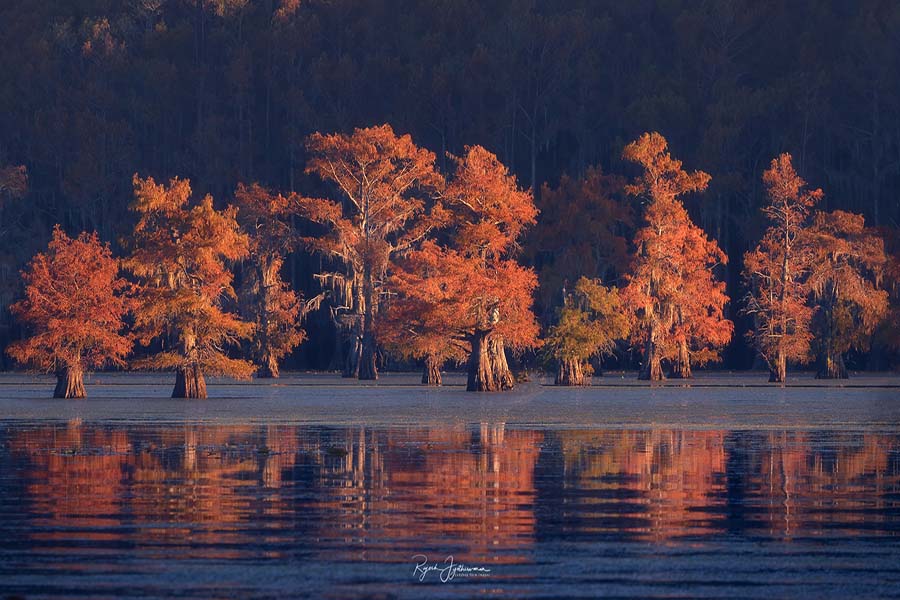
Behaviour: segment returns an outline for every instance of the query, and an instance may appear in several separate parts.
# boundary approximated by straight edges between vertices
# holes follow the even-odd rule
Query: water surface
[[[747,390],[730,395],[720,389],[594,389],[565,393],[551,388],[529,387],[510,395],[469,395],[452,388],[437,391],[387,386],[359,389],[325,385],[264,388],[255,398],[248,388],[220,388],[228,400],[171,404],[160,385],[95,387],[93,400],[71,403],[44,401],[27,385],[0,403],[0,597],[385,598],[460,597],[707,597],[711,598],[884,597],[900,595],[900,424],[896,417],[897,389]],[[450,571],[415,569],[417,562],[444,568],[448,557],[467,568],[445,583]],[[536,422],[542,410],[550,415],[546,424]],[[700,417],[690,423],[691,405]],[[49,418],[53,406],[63,418]]]

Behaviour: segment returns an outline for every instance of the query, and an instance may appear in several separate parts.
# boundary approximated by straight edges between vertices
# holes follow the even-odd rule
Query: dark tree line
[[[435,153],[441,170],[448,171],[446,152],[461,155],[466,144],[478,144],[495,153],[525,187],[536,189],[541,216],[529,233],[525,254],[541,275],[538,312],[546,321],[561,301],[560,284],[584,275],[609,281],[621,275],[615,257],[623,250],[607,236],[559,236],[559,229],[569,218],[560,178],[601,177],[613,196],[624,196],[610,172],[634,177],[639,169],[622,161],[623,146],[644,131],[661,131],[686,164],[696,165],[713,176],[705,193],[684,198],[693,221],[718,243],[729,259],[725,279],[730,298],[742,297],[743,256],[763,236],[766,193],[760,177],[772,156],[789,151],[804,178],[827,190],[820,209],[862,213],[868,225],[885,228],[888,247],[893,249],[900,212],[900,5],[872,0],[849,3],[751,1],[539,1],[164,0],[9,0],[0,6],[5,42],[0,47],[0,165],[26,165],[29,192],[0,196],[0,303],[5,307],[21,294],[18,271],[46,242],[57,221],[69,232],[97,231],[103,240],[119,240],[134,227],[132,176],[137,171],[165,180],[176,175],[191,179],[198,196],[209,192],[224,207],[239,182],[258,182],[275,190],[312,192],[322,181],[306,174],[308,134],[389,123]],[[306,319],[309,338],[286,364],[297,367],[327,368],[333,350],[332,320],[325,305]],[[312,297],[319,291],[320,258],[298,250],[282,266],[290,287]],[[751,366],[754,354],[741,336],[752,320],[728,307],[736,331],[723,365],[738,368]],[[631,213],[599,229],[631,242]],[[573,261],[568,239],[594,253],[589,272]],[[884,367],[892,356],[877,345],[857,366]],[[0,318],[0,346],[21,335],[5,311]],[[640,213],[633,198],[625,205]]]

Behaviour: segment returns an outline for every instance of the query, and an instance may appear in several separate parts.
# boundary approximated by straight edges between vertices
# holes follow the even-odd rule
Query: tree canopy
[[[119,276],[119,263],[112,255],[109,246],[101,243],[96,233],[83,233],[72,240],[57,226],[46,251],[35,256],[23,274],[25,297],[10,308],[14,315],[29,327],[31,336],[9,345],[7,352],[19,362],[57,373],[58,381],[54,397],[79,398],[85,396],[83,371],[109,365],[124,366],[126,356],[131,353],[132,339],[125,331],[124,318],[131,302],[126,294],[129,284]]]

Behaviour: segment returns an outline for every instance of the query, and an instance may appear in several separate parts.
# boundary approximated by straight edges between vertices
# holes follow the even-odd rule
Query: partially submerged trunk
[[[53,397],[66,399],[77,398],[86,398],[86,393],[83,381],[83,370],[79,367],[68,366],[61,369],[57,372],[57,383],[54,392]]]
[[[376,365],[376,352],[374,335],[371,331],[364,334],[361,342],[361,346],[358,371],[358,379],[363,380],[377,380],[378,376]]]
[[[359,368],[362,350],[362,342],[358,335],[352,334],[349,340],[344,362],[342,373],[342,378],[357,378],[359,374]]]
[[[786,380],[786,357],[783,351],[779,350],[772,365],[770,365],[770,375],[769,382],[778,383],[784,383]]]
[[[655,341],[655,336],[651,335],[651,339],[648,342],[645,351],[644,360],[638,376],[638,380],[659,381],[665,380],[661,365],[661,359]]]
[[[172,394],[172,398],[180,398],[203,399],[207,398],[206,384],[198,360],[195,335],[190,331],[185,331],[182,335],[182,350],[187,364],[176,369],[176,381]]]
[[[492,334],[492,330],[484,330],[478,329],[471,337],[472,350],[469,358],[468,371],[467,391],[498,391],[512,389],[514,385],[514,380],[506,359],[503,340],[501,336]]]
[[[488,351],[494,376],[499,385],[499,390],[508,390],[514,388],[515,379],[508,365],[503,337],[495,334],[488,337]]]
[[[205,379],[198,364],[176,369],[176,383],[171,398],[207,399],[207,391]]]
[[[257,378],[279,378],[280,375],[278,362],[272,354],[269,353],[264,355],[262,359],[258,361],[259,366],[258,366],[256,374]]]
[[[824,356],[820,359],[820,366],[816,376],[817,379],[848,379],[849,375],[844,362],[842,354],[829,349],[824,352]]]
[[[834,312],[835,298],[835,292],[833,286],[823,302],[825,331],[821,335],[821,345],[818,363],[817,379],[848,379],[849,377],[842,354],[835,349],[834,337],[836,328]]]
[[[672,366],[672,370],[670,374],[670,378],[683,379],[688,379],[692,378],[692,374],[690,360],[690,354],[686,342],[680,342],[679,345],[677,357]]]
[[[333,326],[334,342],[334,348],[329,361],[328,371],[339,371],[343,374],[345,363],[345,354],[344,347],[346,344],[345,331],[338,318],[335,309],[331,307],[331,318]]]
[[[581,361],[573,359],[563,359],[558,361],[558,367],[554,385],[561,386],[583,386],[588,384],[584,374],[584,370]]]
[[[375,289],[370,265],[367,261],[364,266],[363,281],[363,295],[364,301],[363,322],[360,354],[359,358],[358,379],[363,380],[376,380],[378,377],[376,365],[376,341],[374,332],[375,304]]]
[[[258,309],[258,321],[256,329],[257,343],[257,352],[256,361],[258,378],[279,378],[279,373],[278,363],[271,349],[271,340],[269,336],[270,322],[273,301],[270,289],[277,285],[278,272],[282,262],[269,257],[268,259],[260,259],[257,265],[258,291],[257,295]]]
[[[442,378],[440,369],[441,365],[438,360],[428,355],[425,360],[421,383],[430,386],[442,386]]]

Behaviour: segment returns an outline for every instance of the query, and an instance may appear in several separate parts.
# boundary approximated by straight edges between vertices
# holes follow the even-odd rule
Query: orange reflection
[[[900,485],[900,437],[884,433],[638,430],[541,431],[506,427],[505,423],[399,428],[197,425],[99,426],[73,421],[66,424],[7,428],[14,475],[26,499],[21,508],[32,524],[30,538],[57,550],[88,543],[92,552],[113,552],[124,543],[152,556],[205,557],[280,556],[297,548],[331,559],[409,562],[411,555],[428,550],[450,553],[469,563],[513,563],[527,560],[528,552],[543,536],[628,539],[667,543],[677,540],[704,540],[728,532],[787,539],[838,529],[844,534],[896,532]]]

